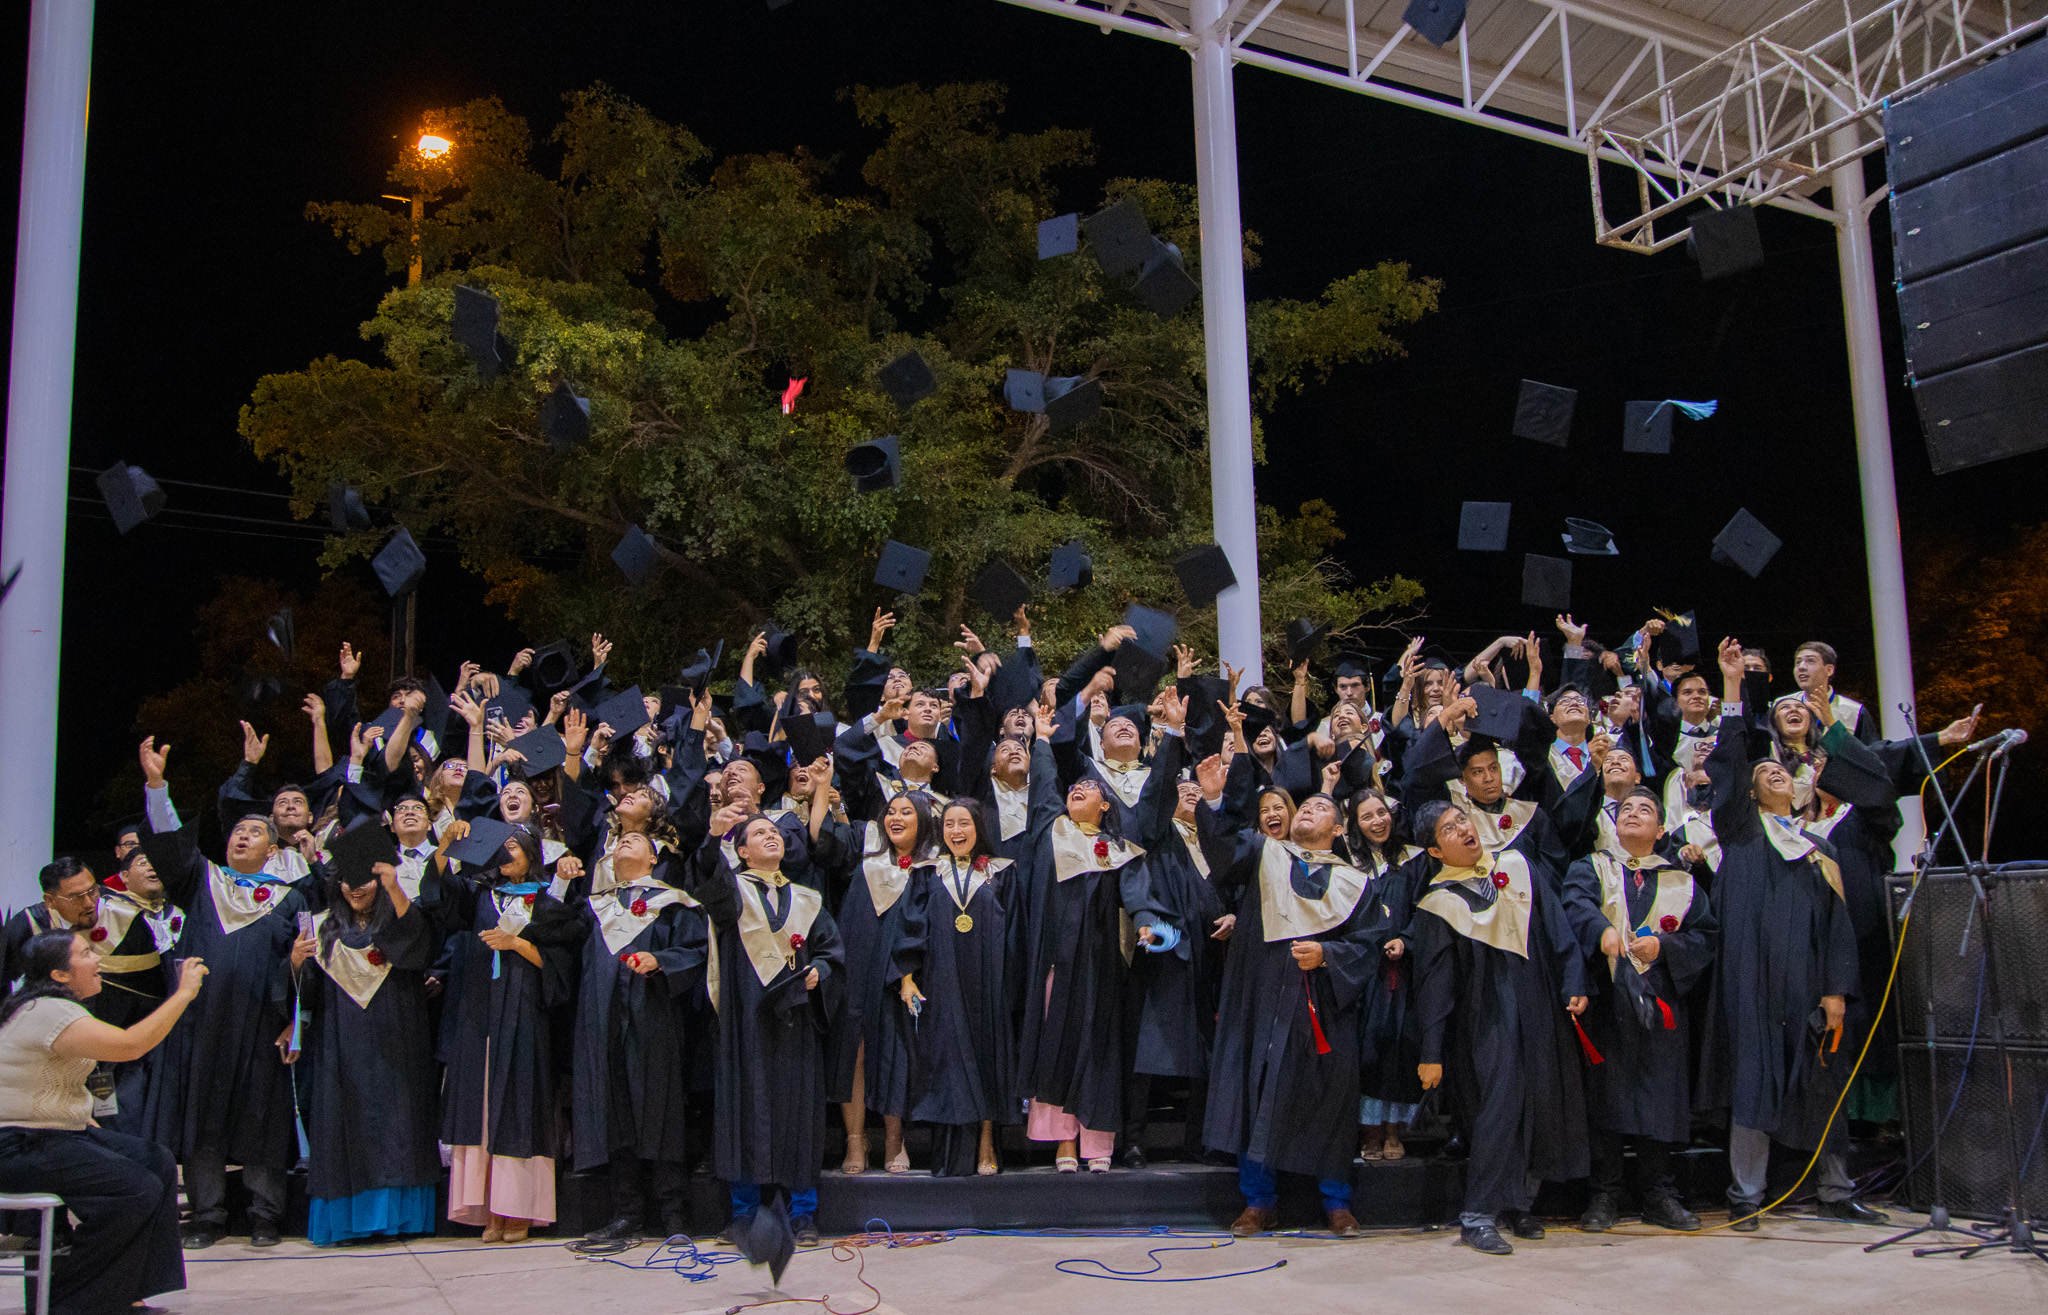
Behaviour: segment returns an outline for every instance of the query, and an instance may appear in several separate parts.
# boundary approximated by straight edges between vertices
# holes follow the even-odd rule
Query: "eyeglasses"
[[[71,904],[94,903],[101,899],[102,887],[97,884],[75,894],[54,894],[50,897],[54,900]]]

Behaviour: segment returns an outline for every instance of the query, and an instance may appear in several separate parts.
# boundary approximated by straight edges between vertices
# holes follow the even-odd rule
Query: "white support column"
[[[0,906],[17,909],[36,898],[36,872],[51,856],[55,791],[52,761],[57,735],[61,618],[75,331],[93,7],[92,0],[34,0],[30,19],[23,160],[12,328],[3,501],[0,505],[0,578],[19,565],[22,572],[0,609]]]
[[[1201,237],[1201,264],[1214,532],[1239,582],[1217,600],[1220,651],[1223,661],[1245,672],[1245,685],[1263,683],[1248,347],[1231,46],[1220,24],[1226,0],[1192,0],[1192,29],[1201,40],[1193,50],[1195,130]]]
[[[1862,159],[1854,159],[1835,169],[1831,177],[1858,461],[1882,730],[1888,740],[1912,736],[1917,729],[1899,707],[1913,704],[1915,697],[1881,332]],[[1901,801],[1906,821],[1894,849],[1904,867],[1921,844],[1924,824],[1916,798]],[[1838,155],[1856,147],[1856,129],[1852,125],[1831,135],[1830,149]]]

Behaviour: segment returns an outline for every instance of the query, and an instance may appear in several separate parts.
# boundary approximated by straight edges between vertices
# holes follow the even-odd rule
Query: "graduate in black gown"
[[[204,958],[209,970],[209,988],[174,1028],[165,1045],[162,1097],[154,1100],[153,1137],[179,1155],[192,1216],[183,1241],[188,1250],[209,1247],[226,1233],[226,1164],[240,1164],[244,1183],[254,1198],[250,1211],[252,1245],[275,1245],[285,1209],[285,1175],[297,1158],[292,1083],[281,1051],[291,1022],[272,996],[273,973],[296,939],[296,915],[309,909],[301,891],[265,872],[278,848],[268,816],[239,819],[230,830],[222,866],[201,855],[193,824],[165,835],[153,825],[169,811],[166,786],[146,786],[150,830],[142,844],[171,901],[186,913],[175,956]],[[161,782],[160,758],[146,776]]]
[[[841,1172],[857,1174],[867,1169],[866,1114],[870,1107],[882,1113],[885,1130],[885,1171],[906,1174],[911,1166],[903,1140],[903,1123],[910,1101],[913,1020],[898,991],[901,974],[891,963],[907,910],[904,900],[916,864],[925,860],[934,845],[936,827],[931,800],[919,791],[878,802],[875,821],[844,823],[819,818],[812,833],[812,861],[827,889],[845,891],[834,920],[845,948],[844,1011],[828,1041],[832,1099],[840,1104],[848,1144]]]
[[[555,1210],[555,1059],[548,1007],[568,994],[578,923],[548,891],[539,842],[529,831],[514,829],[484,867],[442,874],[446,926],[473,934],[449,942],[460,962],[453,976],[459,983],[444,1007],[446,1062],[440,1140],[452,1148],[448,1217],[454,1222],[483,1226],[483,1241],[523,1242],[532,1225],[553,1223]],[[447,826],[466,837],[468,822],[452,818]]]
[[[1624,1140],[1634,1139],[1638,1200],[1644,1223],[1682,1231],[1698,1230],[1700,1222],[1679,1200],[1670,1157],[1690,1141],[1692,1111],[1689,995],[1710,966],[1718,928],[1704,888],[1660,853],[1662,803],[1654,791],[1639,786],[1623,799],[1614,822],[1617,843],[1572,863],[1563,886],[1567,912],[1582,949],[1596,956],[1595,993],[1583,1022],[1602,1062],[1586,1066],[1585,1081],[1591,1124],[1593,1194],[1579,1224],[1584,1231],[1605,1232],[1616,1222],[1624,1174]]]
[[[1342,825],[1342,814],[1328,794],[1310,795],[1293,814],[1288,840],[1275,840],[1255,830],[1230,830],[1222,813],[1225,773],[1220,757],[1211,756],[1197,770],[1205,801],[1197,810],[1197,826],[1213,883],[1238,912],[1220,990],[1204,1136],[1208,1147],[1237,1155],[1246,1208],[1231,1227],[1235,1236],[1267,1232],[1275,1223],[1279,1172],[1301,1173],[1317,1179],[1331,1232],[1354,1237],[1350,1174],[1359,1097],[1359,1006],[1363,990],[1377,969],[1380,946],[1369,930],[1374,907],[1365,897],[1368,878],[1330,850]]]
[[[576,1172],[586,1173],[609,1166],[614,1218],[588,1236],[593,1241],[638,1239],[653,1216],[646,1197],[651,1188],[663,1238],[687,1233],[686,1108],[689,1096],[689,1001],[702,990],[707,943],[707,926],[693,899],[681,890],[683,856],[657,850],[646,834],[625,831],[609,853],[617,886],[574,905],[584,933],[573,1049],[572,1121]]]
[[[1543,1227],[1529,1211],[1540,1182],[1573,1180],[1589,1172],[1587,1127],[1574,1023],[1586,1006],[1585,962],[1553,887],[1535,877],[1525,856],[1513,846],[1488,852],[1465,810],[1440,800],[1422,806],[1413,825],[1441,866],[1418,899],[1410,936],[1422,1037],[1421,1083],[1426,1090],[1446,1083],[1471,1143],[1459,1241],[1486,1254],[1509,1255],[1513,1248],[1497,1231],[1503,1225],[1525,1240],[1543,1237]]]
[[[1420,1061],[1419,1021],[1413,1011],[1414,977],[1405,939],[1429,859],[1418,847],[1400,841],[1391,802],[1382,790],[1370,787],[1351,797],[1347,805],[1347,823],[1338,852],[1371,880],[1367,895],[1372,905],[1372,934],[1379,947],[1378,967],[1366,984],[1358,1015],[1360,1030],[1360,1159],[1368,1161],[1402,1159],[1407,1152],[1399,1133],[1417,1114],[1422,1093],[1416,1067]]]
[[[698,901],[711,928],[708,988],[718,1015],[713,1170],[730,1184],[734,1219],[725,1236],[758,1262],[787,1257],[787,1244],[816,1245],[816,1190],[823,1145],[827,1082],[824,1038],[835,1012],[845,963],[843,943],[818,889],[785,871],[785,837],[772,819],[730,803],[711,817],[710,836],[693,857],[686,889]],[[742,868],[735,869],[724,860],[719,839],[731,831]],[[831,791],[813,793],[812,816],[823,815]],[[811,768],[824,778],[831,765],[822,759]]]
[[[434,1058],[424,978],[440,945],[430,910],[407,896],[390,861],[363,868],[338,855],[323,864],[327,905],[293,944],[289,974],[280,975],[280,999],[302,1010],[298,1072],[309,1149],[309,1241],[321,1246],[365,1238],[434,1232],[440,1162],[437,1145],[440,1073]]]
[[[899,997],[918,1010],[910,1119],[933,1126],[933,1176],[989,1175],[1000,1171],[993,1125],[1015,1122],[1015,1038],[1011,1008],[1011,906],[1020,872],[992,850],[980,804],[958,798],[945,806],[939,824],[940,852],[915,867],[904,900],[906,915],[895,945],[891,972],[900,978]]]

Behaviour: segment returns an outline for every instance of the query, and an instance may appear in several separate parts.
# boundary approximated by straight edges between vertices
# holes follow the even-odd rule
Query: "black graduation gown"
[[[717,961],[709,979],[716,991],[718,1058],[714,1073],[713,1172],[730,1183],[778,1184],[795,1193],[815,1187],[821,1169],[826,1115],[825,1036],[837,1013],[845,958],[837,927],[821,903],[793,966],[784,965],[764,985],[749,958],[738,926],[743,910],[742,877],[725,864],[715,836],[695,853],[686,890],[697,899],[709,924]],[[787,908],[763,900],[770,932],[782,939],[795,903],[793,890]],[[807,992],[802,982],[811,966],[819,969],[819,988]]]
[[[1856,937],[1861,987],[1849,1007],[1849,1022],[1858,1036],[1874,1024],[1878,1033],[1863,1058],[1860,1078],[1881,1083],[1897,1078],[1897,1008],[1878,1012],[1890,973],[1894,946],[1885,882],[1895,865],[1893,845],[1902,823],[1898,807],[1898,769],[1879,750],[1870,749],[1838,722],[1822,739],[1821,746],[1830,757],[1815,785],[1847,805],[1832,816],[1817,816],[1807,829],[1832,843],[1840,868],[1846,904]],[[1894,756],[1905,755],[1909,778],[1916,778],[1923,769],[1912,741],[1901,741]]]
[[[1860,982],[1854,927],[1842,895],[1827,879],[1834,855],[1826,841],[1814,841],[1814,852],[1790,861],[1774,846],[1754,800],[1740,719],[1728,716],[1707,767],[1715,787],[1714,828],[1724,854],[1715,878],[1714,901],[1721,929],[1696,1102],[1699,1110],[1726,1110],[1733,1124],[1763,1131],[1784,1145],[1803,1150],[1816,1147],[1861,1041],[1848,1035],[1823,1064],[1817,1023],[1824,995],[1857,996]]]
[[[627,940],[608,944],[600,914],[629,916],[634,902],[667,890],[659,868],[650,879],[582,900],[573,906],[582,932],[580,984],[572,1046],[572,1126],[575,1171],[587,1173],[626,1153],[649,1161],[685,1162],[686,1103],[689,1095],[690,1001],[702,991],[708,931],[701,911],[680,900],[656,909]],[[623,965],[622,955],[650,952],[660,967],[644,976]],[[618,935],[632,929],[630,921],[618,928]]]
[[[1661,930],[1663,914],[1657,914],[1659,954],[1642,980],[1669,1009],[1654,1027],[1643,1026],[1598,949],[1602,933],[1612,924],[1603,907],[1603,887],[1597,860],[1589,856],[1571,864],[1564,886],[1566,909],[1581,947],[1591,960],[1590,984],[1594,991],[1583,1024],[1603,1062],[1586,1066],[1585,1087],[1593,1128],[1672,1143],[1689,1141],[1692,1115],[1689,994],[1709,969],[1718,929],[1705,888],[1696,882],[1673,930]],[[1650,924],[1658,891],[1654,868],[1681,869],[1654,856],[1638,887],[1633,869],[1623,875],[1630,938]]]
[[[1432,860],[1419,851],[1391,867],[1379,856],[1353,865],[1373,875],[1365,900],[1370,902],[1368,934],[1377,951],[1376,968],[1366,981],[1359,1009],[1361,1094],[1403,1106],[1419,1103],[1423,1094],[1417,1070],[1421,1050],[1420,1019],[1413,1007],[1415,993],[1413,959],[1407,939],[1414,912],[1414,902]],[[1405,952],[1398,958],[1386,957],[1386,943],[1401,938]]]
[[[446,1061],[440,1140],[452,1146],[487,1146],[491,1155],[517,1159],[556,1155],[554,1042],[547,1009],[569,990],[575,917],[543,888],[529,894],[508,894],[494,889],[486,872],[442,877],[446,926],[474,934],[452,938],[460,985],[444,1005]],[[500,926],[500,903],[529,899],[529,924],[518,934],[541,950],[541,968],[514,951],[494,952],[480,939],[481,933]],[[483,1127],[487,1081],[490,1128]],[[493,955],[498,959],[498,974],[493,976]]]
[[[1059,881],[1055,848],[1064,828],[1079,829],[1062,813],[1051,822],[1035,857],[1025,954],[1031,967],[1022,985],[1023,1013],[1019,1040],[1018,1081],[1021,1096],[1061,1108],[1091,1131],[1112,1131],[1122,1126],[1122,1085],[1128,1069],[1122,1005],[1126,973],[1121,916],[1125,911],[1140,925],[1167,920],[1151,901],[1144,854],[1135,854],[1115,867],[1083,869]]]
[[[1177,783],[1184,755],[1182,737],[1169,735],[1157,754],[1136,811],[1153,900],[1183,935],[1171,951],[1134,953],[1130,968],[1126,1023],[1135,1074],[1206,1080],[1226,943],[1209,939],[1215,921],[1227,911],[1222,898],[1198,865],[1174,819],[1178,797]]]
[[[887,1117],[903,1117],[908,1111],[912,1056],[912,1020],[894,985],[902,973],[892,968],[891,957],[903,930],[910,870],[903,869],[877,823],[825,823],[813,848],[813,861],[828,889],[844,888],[835,919],[844,948],[843,1011],[828,1041],[829,1093],[834,1102],[852,1101],[855,1066],[862,1067],[862,1100],[868,1109]],[[870,846],[884,851],[878,861],[891,867],[900,889],[886,911],[878,913],[876,898],[864,871]]]
[[[1364,988],[1376,970],[1378,950],[1369,930],[1373,904],[1363,891],[1340,921],[1315,934],[1268,940],[1262,894],[1268,848],[1286,853],[1289,891],[1276,896],[1320,900],[1330,891],[1333,864],[1311,866],[1279,843],[1252,830],[1226,831],[1217,811],[1205,803],[1197,807],[1197,829],[1211,868],[1211,880],[1227,900],[1241,892],[1220,988],[1203,1137],[1205,1144],[1281,1171],[1312,1175],[1320,1180],[1347,1179],[1356,1150],[1359,1097],[1359,1005]],[[1291,955],[1291,945],[1300,938],[1321,942],[1325,961],[1318,969],[1304,972]],[[1318,1054],[1317,1026],[1330,1049]]]
[[[1590,1160],[1578,1044],[1566,1003],[1586,991],[1584,961],[1553,890],[1538,878],[1531,881],[1533,896],[1523,955],[1462,933],[1427,904],[1440,890],[1480,914],[1497,900],[1492,881],[1483,876],[1468,881],[1432,882],[1419,897],[1408,944],[1414,959],[1422,1063],[1442,1064],[1447,1095],[1460,1114],[1471,1148],[1464,1210],[1489,1215],[1520,1200],[1526,1174],[1556,1182],[1586,1176]],[[1522,858],[1506,851],[1487,862],[1489,868]]]
[[[309,960],[296,972],[296,998],[311,1017],[302,1026],[299,1082],[306,1098],[305,1125],[310,1149],[308,1195],[321,1201],[346,1198],[375,1189],[432,1186],[440,1177],[437,1110],[440,1075],[434,1057],[423,977],[437,949],[432,917],[417,901],[404,914],[376,932],[347,924],[345,908],[329,911],[329,918],[345,918],[333,955],[344,955],[344,946],[375,950],[389,968],[366,1007],[358,1003],[319,962]],[[279,981],[289,983],[288,961]]]
[[[202,957],[209,972],[205,986],[165,1041],[160,1100],[153,1098],[152,1137],[185,1159],[196,1152],[219,1152],[230,1163],[286,1170],[297,1161],[292,1075],[274,1044],[290,1019],[273,998],[273,973],[297,937],[297,915],[307,910],[303,894],[287,885],[235,886],[238,874],[213,864],[198,851],[193,825],[173,834],[145,836],[143,844],[171,902],[186,911],[174,958]],[[218,889],[267,893],[261,915],[229,932],[220,912]]]
[[[980,1122],[1017,1122],[1015,1091],[1016,1040],[1010,1004],[1010,900],[1020,873],[1005,860],[987,860],[980,870],[947,857],[917,867],[901,900],[905,913],[890,969],[892,980],[910,973],[925,998],[913,1033],[914,1059],[909,1118],[940,1126],[933,1162],[934,1175],[962,1175],[976,1172]]]

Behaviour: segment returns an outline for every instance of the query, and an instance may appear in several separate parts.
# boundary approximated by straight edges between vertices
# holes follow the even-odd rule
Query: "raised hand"
[[[361,665],[361,657],[345,640],[341,645],[339,657],[339,672],[342,680],[354,680]]]
[[[1127,640],[1135,639],[1136,633],[1135,629],[1128,625],[1120,624],[1110,628],[1099,637],[1098,642],[1101,648],[1109,652],[1114,652],[1121,643]]]
[[[521,650],[513,656],[509,665],[507,674],[513,676],[519,675],[531,665],[535,656],[535,651],[531,646]]]
[[[1206,800],[1213,800],[1220,797],[1225,783],[1227,769],[1221,754],[1212,754],[1196,765],[1196,777]]]
[[[1966,717],[1958,719],[1950,723],[1940,731],[1937,737],[1939,745],[1946,746],[1960,745],[1969,741],[1976,728],[1983,706],[1980,702]]]
[[[481,728],[484,722],[486,710],[483,704],[474,700],[465,691],[459,690],[450,698],[450,707],[466,722],[473,728]]]
[[[603,667],[606,663],[614,645],[601,633],[593,632],[591,639],[591,646],[593,658],[593,669]]]
[[[990,679],[988,671],[976,661],[974,655],[979,649],[962,655],[962,660],[971,697],[979,698],[985,695]]]
[[[893,612],[877,607],[871,626],[868,648],[870,652],[879,652],[888,631],[896,625],[897,621]],[[756,637],[760,652],[766,652],[765,635]]]
[[[482,670],[481,665],[473,661],[466,660],[460,664],[456,686],[458,691],[467,690],[473,680]]]
[[[1049,740],[1055,732],[1055,716],[1050,706],[1041,700],[1033,704],[1032,711],[1038,738]]]
[[[168,754],[172,747],[167,743],[160,748],[156,748],[155,736],[144,738],[139,747],[139,761],[149,788],[160,788],[164,783],[164,773]]]
[[[316,726],[323,722],[325,713],[324,701],[317,694],[307,694],[302,702],[302,714],[306,715]]]
[[[248,721],[239,721],[243,734],[243,760],[251,765],[259,764],[267,751],[269,735],[259,736]]]
[[[562,733],[567,754],[573,758],[581,755],[588,740],[589,728],[587,715],[581,709],[570,707],[564,717]]]
[[[1717,662],[1726,681],[1739,688],[1745,674],[1745,667],[1742,647],[1737,640],[1731,637],[1721,640],[1717,650]]]
[[[1172,650],[1176,663],[1178,678],[1186,678],[1196,673],[1197,663],[1194,651],[1188,646],[1176,644]]]
[[[1030,636],[1030,622],[1028,612],[1028,604],[1020,605],[1013,615],[1013,623],[1019,636]]]
[[[986,646],[979,636],[968,625],[962,624],[960,630],[962,638],[954,643],[954,647],[961,649],[970,657],[986,651]]]
[[[547,715],[543,724],[551,725],[560,720],[569,706],[570,694],[569,690],[561,690],[552,695],[550,699]]]
[[[1563,635],[1567,644],[1571,646],[1584,647],[1588,626],[1577,624],[1569,614],[1560,614],[1555,619],[1555,626]]]

